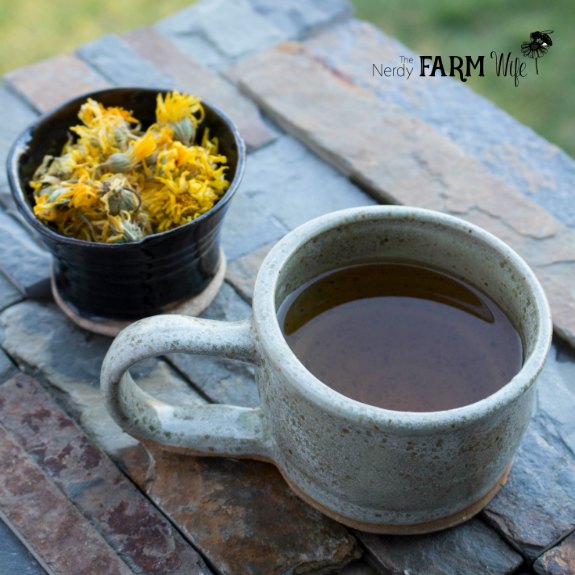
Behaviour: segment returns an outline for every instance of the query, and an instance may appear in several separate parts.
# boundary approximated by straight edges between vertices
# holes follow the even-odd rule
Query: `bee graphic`
[[[524,56],[532,58],[539,58],[543,56],[553,44],[552,40],[550,36],[553,32],[552,30],[547,30],[545,31],[535,31],[530,34],[530,41],[521,43],[521,51]]]
[[[521,51],[524,56],[535,59],[536,72],[538,75],[538,59],[546,54],[548,50],[553,44],[550,34],[552,34],[554,30],[545,30],[543,31],[535,31],[530,34],[530,41],[521,43]]]

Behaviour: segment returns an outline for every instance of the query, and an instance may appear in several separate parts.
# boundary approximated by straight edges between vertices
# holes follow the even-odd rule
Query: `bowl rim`
[[[77,246],[112,250],[133,248],[153,242],[198,225],[224,208],[235,194],[242,180],[245,169],[246,157],[246,145],[236,125],[229,115],[218,107],[201,98],[201,103],[220,118],[231,132],[238,151],[238,158],[234,177],[225,193],[212,208],[197,218],[169,230],[148,235],[137,241],[121,243],[112,243],[96,242],[65,236],[49,228],[35,216],[26,198],[26,192],[18,172],[21,157],[28,151],[31,139],[39,126],[49,121],[62,110],[72,105],[80,105],[90,98],[96,99],[103,94],[129,92],[138,92],[155,94],[172,92],[178,88],[158,87],[121,86],[86,92],[67,100],[48,111],[43,113],[24,129],[14,141],[8,153],[6,164],[9,186],[19,212],[34,229],[44,236],[57,243]]]

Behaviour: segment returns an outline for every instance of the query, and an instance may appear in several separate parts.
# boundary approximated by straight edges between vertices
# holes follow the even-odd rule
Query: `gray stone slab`
[[[232,261],[255,250],[265,244],[277,240],[287,232],[288,228],[280,222],[264,207],[253,201],[245,192],[243,184],[232,201],[228,212],[225,218],[222,233],[222,245],[228,261]]]
[[[231,82],[185,55],[168,39],[152,28],[144,28],[127,33],[123,37],[137,53],[172,77],[182,91],[195,95],[225,111],[236,124],[249,150],[256,149],[274,140],[276,135],[263,120],[256,105],[241,93]]]
[[[375,565],[384,573],[420,575],[511,575],[523,562],[523,558],[501,539],[496,532],[477,519],[472,520],[457,527],[432,534],[415,536],[382,536],[356,532],[357,536],[366,548]]]
[[[0,271],[0,311],[16,303],[22,299],[22,295],[10,281]]]
[[[352,207],[378,204],[375,200],[362,191],[334,168],[317,157],[291,136],[283,136],[273,143],[251,154],[242,185],[242,193],[249,197],[254,203],[270,213],[286,227],[292,229],[309,220],[329,212]]]
[[[557,339],[554,344],[544,369],[538,381],[537,396],[537,409],[535,417],[544,431],[546,439],[561,449],[567,449],[575,459],[575,350]]]
[[[536,560],[534,564],[534,570],[537,575],[572,575],[575,571],[575,531],[567,537],[557,546],[549,550]]]
[[[0,120],[2,123],[2,129],[0,133],[0,151],[2,164],[5,164],[6,155],[14,140],[25,128],[37,118],[37,114],[28,103],[0,82]]]
[[[0,270],[26,297],[45,297],[48,286],[48,279],[50,275],[51,257],[49,253],[33,240],[28,231],[13,218],[3,212],[0,212]]]
[[[362,559],[360,559],[350,563],[345,567],[339,571],[339,575],[377,575],[378,571],[377,571]]]
[[[555,145],[551,144],[489,101],[471,90],[462,82],[446,77],[419,77],[416,69],[409,79],[398,77],[382,77],[372,74],[372,65],[399,66],[400,56],[413,57],[417,66],[419,56],[400,43],[369,24],[354,19],[328,30],[306,42],[306,49],[355,83],[371,91],[384,103],[398,106],[435,127],[454,141],[467,153],[484,164],[491,171],[507,183],[518,188],[526,195],[549,211],[565,224],[575,228],[575,204],[572,191],[575,187],[575,161]]]
[[[259,404],[259,398],[254,379],[254,374],[252,366],[246,363],[204,356],[196,356],[185,354],[170,354],[167,358],[197,386],[210,400],[215,402],[246,406],[254,406]],[[238,295],[232,287],[225,283],[212,303],[203,313],[202,317],[219,320],[235,321],[247,318],[251,312],[249,305]]]
[[[196,3],[189,7],[168,17],[156,25],[157,29],[170,37],[202,37],[208,40],[213,47],[226,58],[236,59],[249,53],[262,50],[285,39],[285,35],[269,20],[256,12],[248,0],[236,0],[232,2],[225,0],[205,0]],[[197,61],[204,63],[191,53]]]
[[[298,38],[312,33],[350,16],[352,12],[351,4],[345,0],[315,0],[311,2],[307,0],[283,0],[279,2],[275,0],[249,0],[256,11],[263,15],[285,34],[286,38]]]
[[[114,35],[105,35],[92,42],[82,45],[76,52],[78,56],[92,66],[104,77],[114,84],[120,86],[133,86],[159,88],[170,88],[175,86],[174,82],[168,75],[164,74],[147,60],[141,57],[122,39]]]
[[[158,32],[168,39],[185,55],[191,58],[205,67],[214,71],[220,71],[230,65],[230,59],[223,55],[202,33],[189,30],[187,27],[179,25],[178,21],[167,20],[157,23],[154,27]],[[191,10],[193,5],[183,11]]]
[[[486,520],[498,530],[507,541],[532,561],[548,547],[554,544],[567,534],[575,524],[575,455],[573,439],[575,424],[572,415],[575,411],[575,361],[557,360],[557,348],[555,344],[537,384],[537,410],[518,451],[506,485],[487,507],[483,514]],[[571,353],[571,359],[575,359],[575,354]]]
[[[0,203],[6,207],[10,207],[12,203],[8,186],[5,166],[8,153],[14,141],[25,128],[34,121],[37,115],[29,105],[22,99],[0,83],[0,125],[3,127],[0,131]]]
[[[9,527],[0,519],[0,556],[1,560],[0,569],[0,575],[45,575],[46,572]]]
[[[0,343],[22,370],[38,376],[49,383],[59,394],[67,407],[77,418],[90,435],[105,450],[113,456],[123,448],[133,446],[136,441],[121,431],[112,420],[103,403],[99,388],[100,371],[102,362],[112,340],[106,337],[85,332],[70,322],[54,304],[42,304],[35,302],[23,302],[7,309],[0,316]],[[133,368],[132,372],[142,388],[161,400],[174,403],[191,403],[204,401],[192,387],[162,359],[144,361]]]
[[[244,300],[251,303],[253,295],[253,291],[258,271],[264,259],[275,242],[271,242],[244,256],[235,260],[228,265],[226,272],[226,279],[236,290]]]
[[[5,352],[0,348],[0,384],[1,384],[16,374],[17,370],[15,366]]]

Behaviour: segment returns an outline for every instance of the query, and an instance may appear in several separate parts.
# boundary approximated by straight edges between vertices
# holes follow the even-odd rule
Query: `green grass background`
[[[554,30],[552,48],[539,62],[539,76],[535,76],[530,61],[529,74],[516,89],[511,78],[498,78],[491,72],[488,77],[471,79],[466,85],[482,94],[512,115],[575,157],[575,0],[556,0],[552,2],[529,0],[505,2],[501,0],[373,0],[352,0],[358,17],[372,21],[390,35],[396,37],[416,53],[436,55],[488,55],[492,51],[511,51],[518,56],[521,42],[527,40],[533,30]],[[0,35],[2,43],[0,54],[0,73],[67,51],[106,33],[119,33],[151,23],[190,4],[190,0],[0,0]],[[486,58],[486,66],[492,62]]]

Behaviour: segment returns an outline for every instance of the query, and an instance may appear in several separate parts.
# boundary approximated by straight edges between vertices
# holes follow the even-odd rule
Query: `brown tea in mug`
[[[410,263],[384,262],[354,265],[326,273],[303,285],[285,299],[277,313],[287,343],[306,368],[326,385],[351,398],[364,403],[393,410],[427,412],[451,409],[476,402],[492,394],[512,379],[521,369],[523,358],[521,337],[503,311],[486,293],[458,277],[435,269]]]

